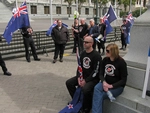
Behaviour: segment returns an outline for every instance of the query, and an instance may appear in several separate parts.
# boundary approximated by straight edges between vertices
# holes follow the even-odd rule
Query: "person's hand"
[[[78,78],[78,83],[80,87],[81,85],[81,81],[79,76]]]
[[[79,86],[83,87],[85,87],[83,86],[87,83],[86,82],[84,78],[81,82],[81,85]]]
[[[104,91],[108,91],[108,89],[113,88],[113,86],[109,84],[105,81],[103,81],[103,87]]]

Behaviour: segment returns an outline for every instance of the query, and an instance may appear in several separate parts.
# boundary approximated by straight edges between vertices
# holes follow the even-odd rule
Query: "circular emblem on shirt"
[[[83,66],[85,69],[89,69],[90,67],[90,62],[91,62],[90,58],[86,57],[84,57],[83,62]]]
[[[105,67],[105,71],[106,75],[113,76],[114,76],[114,72],[115,68],[112,64],[107,64]]]

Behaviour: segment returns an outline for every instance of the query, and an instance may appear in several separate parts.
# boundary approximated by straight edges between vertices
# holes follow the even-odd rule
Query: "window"
[[[31,6],[31,14],[37,14],[37,6]]]
[[[89,8],[85,8],[85,14],[88,15],[89,15]]]
[[[61,7],[56,7],[56,14],[61,14]]]
[[[44,6],[44,14],[50,14],[50,11],[49,6]]]
[[[71,14],[71,6],[69,10],[69,7],[67,7],[67,14]]]

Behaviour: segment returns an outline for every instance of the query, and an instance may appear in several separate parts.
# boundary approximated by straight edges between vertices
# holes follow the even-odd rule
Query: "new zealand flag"
[[[12,36],[15,31],[23,27],[30,26],[29,18],[28,15],[26,1],[24,1],[20,7],[19,7],[10,20],[6,28],[5,29],[4,34],[3,32],[3,36],[6,40],[9,45],[12,39]]]

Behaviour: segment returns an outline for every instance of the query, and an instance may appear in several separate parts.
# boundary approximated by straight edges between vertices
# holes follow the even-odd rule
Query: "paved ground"
[[[4,76],[1,70],[0,73],[0,113],[58,113],[62,108],[66,106],[67,102],[71,100],[71,99],[67,90],[65,86],[65,81],[69,78],[73,76],[75,76],[76,66],[77,68],[76,56],[75,54],[71,54],[72,50],[65,50],[64,61],[65,62],[61,63],[59,61],[54,64],[52,63],[53,53],[49,53],[49,54],[48,58],[45,54],[40,54],[41,61],[35,61],[32,59],[30,63],[26,62],[25,58],[19,58],[5,61],[7,66],[9,70],[14,75],[10,76],[12,77]],[[122,56],[127,52],[120,51],[121,56]],[[120,46],[119,42],[116,43]]]

